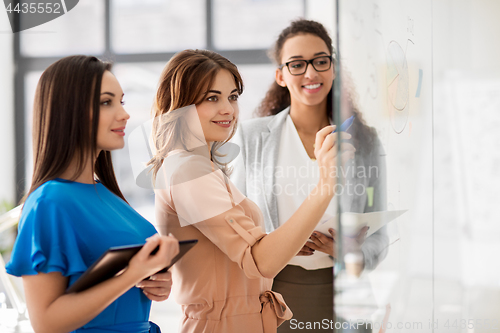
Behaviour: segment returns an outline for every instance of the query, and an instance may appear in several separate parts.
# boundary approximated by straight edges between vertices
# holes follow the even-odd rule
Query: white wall
[[[435,78],[439,79],[452,70],[466,73],[500,75],[500,44],[498,40],[500,28],[498,17],[500,13],[500,2],[496,0],[441,0],[433,2],[434,48],[434,68]]]
[[[13,35],[4,5],[0,4],[0,208],[5,200],[10,204],[14,204],[15,197],[14,176],[14,123],[13,100],[13,77],[14,73],[13,58]]]
[[[491,264],[500,252],[500,229],[496,210],[500,185],[500,175],[498,168],[500,153],[498,146],[500,139],[500,61],[500,22],[497,17],[500,12],[500,2],[493,0],[449,0],[434,2],[434,122],[436,135],[434,141],[436,166],[434,177],[441,184],[436,189],[436,204],[435,215],[440,223],[436,225],[436,243],[444,243],[443,252],[436,255],[436,277],[448,277],[458,271],[462,283],[467,286],[483,286],[498,287],[500,283],[500,267]],[[449,270],[449,263],[460,261],[459,266]],[[443,202],[452,202],[456,205],[444,205]]]

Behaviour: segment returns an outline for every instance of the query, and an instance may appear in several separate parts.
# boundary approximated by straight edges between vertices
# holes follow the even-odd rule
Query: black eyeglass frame
[[[308,60],[300,59],[292,60],[280,65],[278,68],[282,70],[285,66],[287,67],[290,74],[294,76],[297,76],[305,74],[307,70],[309,64],[311,64],[314,69],[318,72],[323,72],[327,71],[332,68],[331,67],[335,59],[333,55],[323,55]],[[298,74],[293,74],[289,68],[289,64],[298,61],[304,61],[307,63],[303,72]],[[318,70],[314,65],[313,61],[320,58],[327,58],[330,60],[328,69],[323,70]]]

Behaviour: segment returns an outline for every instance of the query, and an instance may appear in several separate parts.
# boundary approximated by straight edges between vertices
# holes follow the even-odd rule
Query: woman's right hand
[[[162,236],[156,234],[149,238],[148,238],[145,244],[141,249],[130,261],[126,273],[132,274],[136,275],[137,282],[138,282],[155,274],[169,265],[171,261],[179,252],[179,247],[177,239],[172,236]],[[150,254],[156,249],[154,248],[159,247],[158,251],[154,254]]]
[[[337,146],[339,138],[339,132],[332,133],[336,128],[335,124],[323,128],[316,134],[315,147],[314,153],[317,161],[320,172],[320,183],[322,189],[326,189],[328,193],[333,194],[337,179],[340,174],[337,171],[337,157],[339,150]],[[341,158],[341,165],[344,166],[347,161],[354,158],[354,154],[356,150],[352,144],[345,142],[341,142],[340,150]],[[347,140],[351,138],[350,134],[346,132],[340,132],[340,140]]]

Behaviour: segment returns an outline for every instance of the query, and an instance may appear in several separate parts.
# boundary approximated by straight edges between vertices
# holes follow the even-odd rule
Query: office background
[[[391,244],[388,257],[378,268],[353,284],[355,292],[339,289],[338,310],[349,316],[375,322],[380,319],[388,303],[392,305],[391,321],[411,324],[404,332],[497,332],[492,326],[486,328],[485,319],[500,326],[500,266],[496,263],[500,254],[500,224],[496,212],[500,180],[497,170],[500,163],[500,32],[500,2],[496,0],[339,0],[338,18],[334,0],[152,0],[80,0],[76,7],[58,19],[14,35],[4,10],[0,9],[0,201],[0,213],[16,205],[29,183],[32,166],[30,126],[33,95],[39,75],[50,64],[64,55],[91,54],[115,62],[114,71],[125,93],[126,107],[131,116],[128,126],[129,131],[148,119],[158,78],[162,68],[174,53],[186,48],[208,48],[221,53],[234,62],[241,71],[247,89],[240,99],[241,119],[249,119],[274,77],[274,67],[265,54],[279,33],[293,18],[304,17],[320,21],[339,39],[341,62],[350,73],[358,94],[358,103],[369,124],[375,127],[386,149],[388,166],[389,209],[409,209],[408,213],[389,225]],[[113,155],[120,186],[132,206],[153,222],[153,192],[137,187],[133,178],[128,151],[126,147]],[[153,307],[152,317],[168,332],[175,330],[180,313],[179,306],[171,300]],[[12,231],[0,234],[0,250],[5,251],[12,239]],[[463,319],[473,319],[473,323],[460,327]],[[389,79],[398,72],[398,85]],[[429,327],[428,323],[438,320],[438,327]],[[412,323],[422,323],[421,328]]]

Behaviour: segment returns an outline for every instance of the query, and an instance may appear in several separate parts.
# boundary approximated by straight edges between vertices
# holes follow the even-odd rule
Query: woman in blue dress
[[[119,188],[114,174],[111,157],[111,150],[123,148],[126,123],[129,117],[123,107],[123,92],[117,80],[110,71],[111,65],[89,56],[73,56],[64,58],[51,65],[42,75],[38,84],[35,97],[33,127],[34,169],[31,186],[24,205],[19,225],[19,231],[7,270],[10,274],[22,277],[31,324],[36,332],[159,332],[158,326],[148,322],[151,300],[165,300],[168,296],[171,284],[169,273],[155,274],[166,266],[178,252],[178,242],[171,236],[159,236],[153,226],[129,206]],[[144,247],[131,259],[129,266],[122,274],[81,292],[67,294],[66,290],[84,273],[86,269],[110,247],[145,243]],[[160,250],[154,255],[150,254],[158,245]]]

